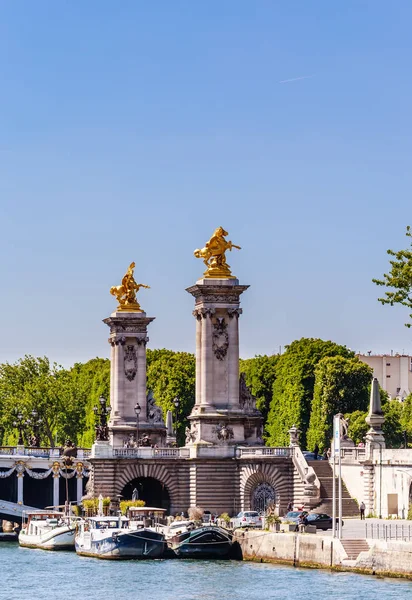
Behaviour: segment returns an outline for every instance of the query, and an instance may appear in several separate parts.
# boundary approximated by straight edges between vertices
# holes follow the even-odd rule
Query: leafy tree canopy
[[[256,406],[262,412],[264,423],[266,422],[273,391],[273,386],[276,376],[276,366],[280,355],[274,355],[270,356],[264,355],[260,355],[250,359],[240,360],[240,371],[245,374],[246,383],[252,393],[256,398]]]
[[[294,424],[302,431],[301,438],[302,448],[306,447],[306,436],[309,423],[315,380],[315,368],[319,361],[326,356],[342,356],[346,358],[354,358],[354,353],[344,346],[339,345],[334,342],[311,338],[302,338],[291,343],[287,348],[284,354],[280,356],[276,364],[276,377],[273,387],[273,394],[266,429],[266,440],[271,445],[287,445],[289,441],[288,429]]]
[[[380,286],[384,286],[389,289],[385,293],[385,297],[377,299],[383,304],[388,304],[392,306],[399,304],[407,307],[412,311],[412,241],[410,247],[404,250],[396,251],[388,249],[387,252],[393,259],[389,261],[391,266],[389,273],[383,275],[383,279],[373,279],[372,281]],[[412,238],[411,226],[407,226],[406,231],[406,236]],[[406,327],[411,327],[412,323],[406,323]],[[409,317],[412,319],[412,312]]]
[[[307,438],[307,447],[313,449],[317,443],[321,450],[329,447],[332,436],[333,420],[333,415],[338,413],[342,414],[366,410],[368,406],[370,388],[372,376],[372,369],[357,358],[346,358],[342,356],[324,357],[317,365],[315,371],[315,379],[314,394]]]

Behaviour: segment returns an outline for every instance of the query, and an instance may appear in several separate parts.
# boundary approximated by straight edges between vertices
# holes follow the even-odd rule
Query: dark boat
[[[142,559],[159,558],[163,555],[165,546],[163,533],[149,527],[135,527],[129,523],[129,519],[124,517],[105,517],[93,517],[81,522],[75,540],[76,552],[80,555],[105,559]]]
[[[232,534],[223,528],[216,526],[203,526],[196,528],[187,530],[172,536],[167,539],[168,548],[172,550],[177,557],[182,558],[221,559],[229,558],[232,545]]]

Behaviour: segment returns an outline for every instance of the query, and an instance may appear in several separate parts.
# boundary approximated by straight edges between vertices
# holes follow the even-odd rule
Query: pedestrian
[[[290,513],[293,509],[293,504],[290,500],[289,502],[286,509],[286,515],[289,511]]]
[[[314,459],[317,460],[318,458],[319,451],[319,447],[317,443],[314,448],[314,452],[313,450],[314,455]]]
[[[360,519],[363,520],[365,519],[365,507],[366,509],[364,502],[362,501],[359,506],[360,514]]]

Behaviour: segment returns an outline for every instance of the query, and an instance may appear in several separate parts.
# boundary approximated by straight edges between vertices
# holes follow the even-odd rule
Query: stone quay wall
[[[335,570],[353,571],[359,573],[412,579],[412,542],[398,541],[367,540],[370,547],[369,551],[361,552],[356,560],[349,560],[343,545],[340,540],[316,534],[294,533],[279,533],[257,530],[235,531],[234,539],[239,543],[242,555],[244,560],[265,561],[298,567],[327,568]]]

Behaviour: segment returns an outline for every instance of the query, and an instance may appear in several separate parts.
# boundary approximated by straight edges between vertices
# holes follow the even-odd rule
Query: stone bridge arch
[[[170,512],[173,512],[178,502],[179,492],[179,485],[177,479],[173,475],[164,465],[153,463],[149,464],[136,463],[125,466],[118,475],[115,481],[115,494],[120,496],[127,485],[136,480],[146,481],[153,480],[158,482],[165,487],[170,503]]]
[[[278,514],[283,514],[289,501],[292,497],[292,491],[287,470],[276,464],[266,464],[252,464],[246,465],[242,468],[240,476],[240,490],[241,510],[251,510],[255,508],[253,505],[253,495],[256,489],[262,484],[266,484],[274,490],[275,504]]]

